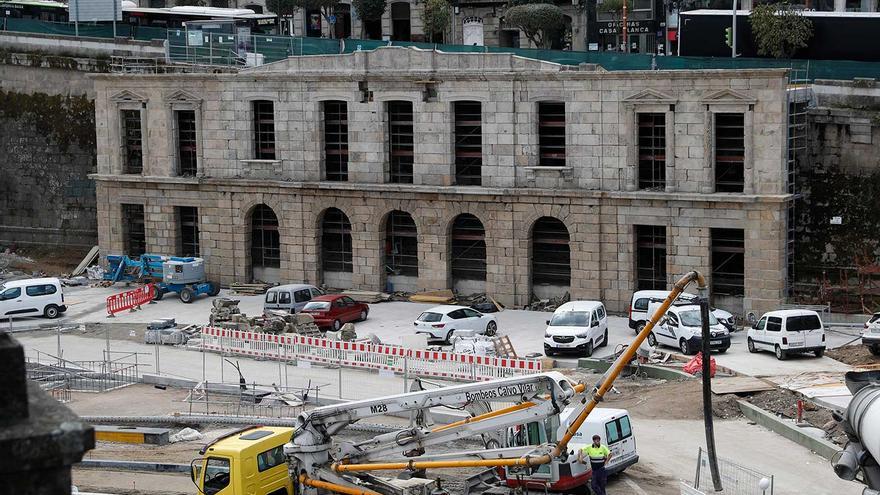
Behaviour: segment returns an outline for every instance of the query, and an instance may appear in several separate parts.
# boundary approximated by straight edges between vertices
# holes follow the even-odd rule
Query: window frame
[[[571,256],[572,248],[571,233],[563,221],[555,217],[545,216],[537,219],[533,225],[529,241],[532,254],[530,267],[531,275],[530,280],[532,285],[547,284],[567,286],[571,287],[572,267]],[[558,229],[551,231],[541,222],[559,223],[553,227],[561,226],[565,232],[565,241],[562,237],[562,230]],[[565,245],[564,249],[550,249],[555,245]],[[538,237],[539,227],[543,227],[542,236]],[[558,255],[560,261],[554,262],[551,258]],[[563,254],[567,255],[567,262],[562,262]],[[559,283],[563,278],[567,281],[563,284]],[[543,267],[539,274],[538,267]],[[560,280],[554,279],[560,276]],[[539,244],[542,248],[538,249]]]
[[[385,113],[387,121],[388,171],[388,183],[414,184],[415,152],[415,106],[413,102],[404,100],[390,100],[385,102]],[[409,112],[405,111],[408,104]]]
[[[200,219],[198,207],[192,206],[175,206],[175,214],[177,222],[178,248],[178,253],[183,256],[200,257]],[[191,252],[186,251],[188,248],[192,248]],[[188,214],[184,215],[185,211]]]
[[[323,118],[324,156],[324,179],[328,181],[335,181],[344,182],[349,180],[349,148],[350,144],[349,133],[348,102],[343,100],[326,100],[321,102],[321,109]],[[335,158],[331,161],[331,157],[338,157],[338,164]]]
[[[712,143],[713,187],[715,192],[730,193],[744,193],[746,182],[746,152],[747,146],[746,137],[747,133],[746,112],[713,112],[712,125]],[[738,171],[737,180],[720,180],[720,164],[725,164],[725,170],[730,170],[734,168]],[[726,130],[738,129],[743,134],[732,136],[718,131],[721,129]],[[741,142],[741,147],[734,147],[729,142],[736,141]],[[720,147],[721,139],[728,143],[724,148]],[[732,122],[727,119],[741,119],[741,122]],[[719,150],[728,151],[720,154]]]
[[[486,230],[479,218],[469,213],[463,213],[455,217],[450,231],[450,272],[453,280],[462,280],[487,281],[487,259]]]
[[[280,219],[274,209],[265,204],[258,204],[251,212],[249,216],[250,256],[251,265],[267,268],[281,268],[282,250]],[[259,246],[255,245],[256,236],[256,226],[260,227]],[[274,218],[274,224],[268,222],[269,218],[266,212],[270,212]],[[260,222],[257,226],[257,215],[258,211]],[[277,243],[277,249],[271,245]]]
[[[399,210],[393,210],[388,216],[385,222],[385,241],[386,247],[384,261],[386,271],[390,271],[389,275],[419,276],[419,250],[418,227],[410,213]]]
[[[635,290],[665,290],[667,286],[668,273],[667,269],[668,259],[668,240],[667,229],[665,225],[634,225],[633,231],[634,239],[634,260]],[[646,250],[650,250],[650,266],[644,266],[642,262]],[[651,273],[648,277],[642,276],[646,271]],[[662,244],[658,241],[662,230]],[[662,255],[657,253],[662,251]]]
[[[454,184],[459,185],[482,186],[483,151],[483,138],[482,134],[483,120],[483,105],[481,101],[468,100],[452,101],[452,127],[454,178]],[[473,118],[479,116],[478,120]]]
[[[710,264],[711,290],[712,294],[716,294],[740,297],[745,295],[746,252],[745,235],[745,229],[729,228],[710,228]],[[734,263],[738,265],[741,258],[742,272],[718,271],[720,267]]]
[[[146,233],[146,216],[144,204],[128,203],[120,203],[120,214],[122,225],[122,238],[125,254],[134,257],[139,257],[147,252]],[[131,214],[139,208],[140,221],[130,217]],[[135,235],[138,239],[133,239],[131,235]],[[139,228],[132,230],[133,226]]]
[[[637,155],[636,166],[637,178],[637,190],[665,190],[667,183],[666,169],[669,152],[667,144],[667,112],[659,112],[637,111],[635,119],[636,127],[636,147]],[[649,171],[650,178],[643,177],[643,173],[647,167]],[[645,129],[650,129],[650,134],[642,134]],[[662,124],[658,125],[656,120],[662,120]],[[644,141],[649,141],[649,145],[645,146]],[[658,152],[663,152],[659,156]],[[650,118],[650,122],[646,121]]]
[[[277,160],[277,138],[275,101],[270,99],[250,99],[251,113],[253,159],[258,160]],[[268,106],[271,106],[271,112],[269,111]],[[271,120],[267,117],[271,114]]]
[[[351,222],[348,216],[341,210],[337,208],[328,208],[322,216],[320,225],[321,231],[321,269],[325,272],[334,272],[353,273],[353,239]]]
[[[175,173],[176,176],[185,177],[198,177],[201,161],[200,130],[199,113],[196,108],[171,106],[174,133]],[[184,130],[181,124],[181,115],[185,113],[192,113],[192,118],[191,129]],[[185,152],[192,157],[185,161],[193,160],[191,165],[184,166],[184,154]],[[184,140],[183,133],[191,133],[191,139]],[[184,150],[185,140],[193,150]]]
[[[567,167],[567,148],[568,144],[567,133],[567,111],[565,101],[548,100],[536,102],[537,138],[537,167]]]
[[[127,106],[120,106],[118,112],[120,123],[121,170],[123,175],[144,175],[145,153],[144,154],[145,147],[144,138],[145,134],[144,123],[144,115],[145,109],[140,107],[135,108],[131,108]],[[138,126],[137,133],[137,145],[131,144],[133,138],[129,135],[133,132],[128,128],[128,124],[136,122]],[[132,158],[131,153],[136,152],[139,156],[139,164],[135,167],[132,166]],[[127,116],[136,112],[137,118],[128,118]]]

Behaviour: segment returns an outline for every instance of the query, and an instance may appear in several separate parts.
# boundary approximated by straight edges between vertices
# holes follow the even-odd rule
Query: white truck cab
[[[826,348],[826,340],[824,326],[819,315],[815,311],[794,309],[773,311],[764,314],[761,318],[748,332],[747,343],[749,351],[753,353],[763,350],[773,352],[778,360],[785,360],[790,353],[813,353],[817,357],[822,357]]]
[[[637,462],[639,458],[636,447],[636,442],[627,410],[621,409],[595,408],[577,431],[568,445],[569,456],[568,462],[541,466],[530,475],[524,477],[520,472],[515,475],[505,472],[508,487],[516,487],[520,485],[520,480],[530,488],[543,489],[548,482],[551,491],[570,491],[580,486],[588,485],[591,473],[589,463],[581,464],[577,463],[577,451],[592,443],[592,435],[599,435],[603,444],[607,445],[612,455],[605,468],[609,475],[619,473]],[[558,420],[548,420],[545,424],[535,422],[508,428],[506,442],[507,447],[530,445],[538,445],[561,438],[567,428],[575,419],[576,407],[567,407],[560,415]],[[547,439],[548,430],[556,437]]]
[[[606,310],[603,304],[598,301],[572,301],[563,304],[555,310],[552,317],[547,322],[544,339],[544,352],[548,357],[563,352],[575,352],[590,357],[596,348],[606,346],[608,342],[608,326]]]
[[[694,354],[700,350],[702,345],[702,331],[700,306],[684,300],[671,305],[665,315],[647,337],[648,344],[652,346],[661,345],[678,348],[683,354],[688,355]],[[730,333],[727,327],[721,324],[711,311],[709,315],[710,335],[710,349],[722,353],[726,352],[731,344]],[[659,309],[662,304],[661,302],[650,302],[647,313],[652,317]]]
[[[38,278],[10,281],[0,284],[0,318],[5,318],[21,316],[37,316],[42,315],[48,318],[56,318],[67,309],[60,280],[56,278]]]

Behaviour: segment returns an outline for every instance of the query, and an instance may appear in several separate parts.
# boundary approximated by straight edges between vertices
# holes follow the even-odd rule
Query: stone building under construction
[[[763,311],[779,305],[786,289],[788,192],[786,71],[779,69],[608,72],[597,66],[570,67],[503,54],[445,53],[391,47],[345,55],[301,57],[227,74],[95,75],[98,155],[97,191],[99,240],[102,253],[160,253],[205,256],[210,275],[223,283],[254,280],[321,283],[336,287],[375,290],[420,290],[454,288],[464,293],[486,292],[507,305],[524,305],[531,299],[570,292],[573,298],[603,300],[610,311],[626,311],[633,289],[665,288],[682,273],[695,268],[708,274],[715,303],[730,310]]]

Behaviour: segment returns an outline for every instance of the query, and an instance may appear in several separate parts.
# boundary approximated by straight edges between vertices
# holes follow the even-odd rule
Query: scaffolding
[[[140,365],[137,361],[137,353],[123,353],[114,359],[105,356],[105,360],[70,361],[50,354],[34,350],[34,355],[26,358],[27,379],[34,381],[55,398],[69,400],[71,392],[104,392],[128,386],[138,382],[138,369]]]
[[[808,128],[807,115],[809,103],[811,99],[811,88],[809,76],[810,68],[810,61],[796,61],[792,60],[789,72],[789,78],[787,91],[788,125],[786,183],[787,192],[790,196],[787,206],[785,256],[786,262],[785,293],[790,299],[794,294],[795,268],[796,222],[795,203],[799,193],[797,187],[798,163],[806,158],[808,147]]]

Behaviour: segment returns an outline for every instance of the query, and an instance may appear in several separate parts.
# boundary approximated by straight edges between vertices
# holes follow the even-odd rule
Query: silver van
[[[298,313],[312,298],[325,294],[315,286],[306,284],[288,284],[270,288],[265,294],[264,305],[264,313],[273,310],[282,310],[291,313]]]

